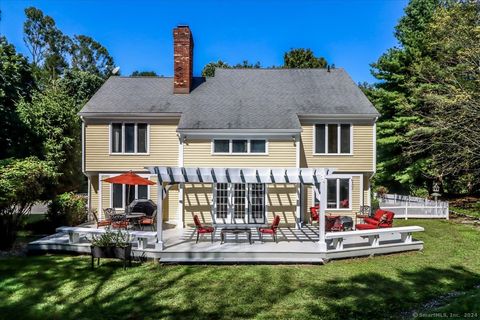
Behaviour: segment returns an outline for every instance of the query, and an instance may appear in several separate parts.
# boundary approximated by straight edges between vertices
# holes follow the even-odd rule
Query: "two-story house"
[[[327,212],[351,215],[358,211],[360,206],[370,204],[370,180],[376,169],[375,122],[379,114],[344,69],[216,69],[214,78],[193,77],[193,58],[194,46],[192,34],[188,26],[179,26],[173,30],[174,60],[174,77],[110,77],[79,113],[83,122],[83,172],[88,178],[88,204],[90,210],[96,210],[101,214],[106,207],[121,210],[135,198],[147,198],[157,201],[157,186],[136,186],[128,193],[125,186],[106,183],[103,179],[131,170],[155,181],[155,177],[145,167],[158,166],[172,167],[249,168],[336,168],[327,181]],[[199,215],[203,221],[221,223],[264,223],[279,214],[284,225],[308,220],[309,209],[316,201],[312,188],[301,184],[223,183],[183,183],[171,187],[163,204],[163,221],[173,223],[180,227],[192,224],[194,214]]]

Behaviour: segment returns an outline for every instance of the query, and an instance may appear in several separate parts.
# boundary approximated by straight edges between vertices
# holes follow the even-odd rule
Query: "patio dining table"
[[[133,225],[139,226],[138,220],[141,218],[145,217],[147,215],[144,213],[136,212],[132,212],[125,215],[125,216],[127,220],[133,223]]]

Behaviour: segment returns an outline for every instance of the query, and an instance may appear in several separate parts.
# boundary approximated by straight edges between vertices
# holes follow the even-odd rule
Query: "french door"
[[[265,222],[265,214],[266,210],[265,201],[265,184],[218,183],[214,185],[213,214],[215,222],[225,224],[233,223],[234,224],[260,224]]]

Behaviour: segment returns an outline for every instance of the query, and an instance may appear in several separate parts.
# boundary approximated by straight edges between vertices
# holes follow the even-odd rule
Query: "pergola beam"
[[[173,184],[188,183],[256,183],[269,184],[284,183],[304,185],[312,185],[316,196],[320,201],[319,224],[319,239],[318,241],[321,251],[326,251],[325,232],[326,189],[326,178],[335,170],[332,168],[196,168],[174,167],[146,167],[150,172],[157,175],[157,184],[158,188],[157,201],[157,242],[156,246],[157,250],[163,250],[163,201],[167,195],[169,189]],[[164,188],[163,183],[170,184]]]

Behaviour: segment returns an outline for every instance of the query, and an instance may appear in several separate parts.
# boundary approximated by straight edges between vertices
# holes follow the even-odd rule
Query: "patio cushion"
[[[378,209],[375,213],[373,219],[377,220],[377,224],[378,222],[381,218],[387,211],[380,209]]]
[[[113,223],[112,221],[111,227],[114,228],[127,228],[128,226],[128,221],[114,221]]]
[[[378,228],[377,225],[367,224],[356,224],[356,229],[359,230],[363,230],[376,229]]]
[[[373,218],[365,217],[367,218],[364,218],[365,223],[370,224],[377,225],[379,222],[380,221]]]
[[[199,227],[201,228],[197,228],[197,232],[200,233],[210,233],[214,232],[214,228],[212,227]]]
[[[276,232],[271,228],[261,228],[258,230],[262,233],[270,234],[274,234]]]
[[[109,219],[105,219],[107,220],[101,220],[97,222],[97,228],[99,227],[106,226],[110,226],[111,222]]]
[[[145,224],[149,225],[154,224],[154,219],[150,218],[143,218],[138,222],[141,224]]]

